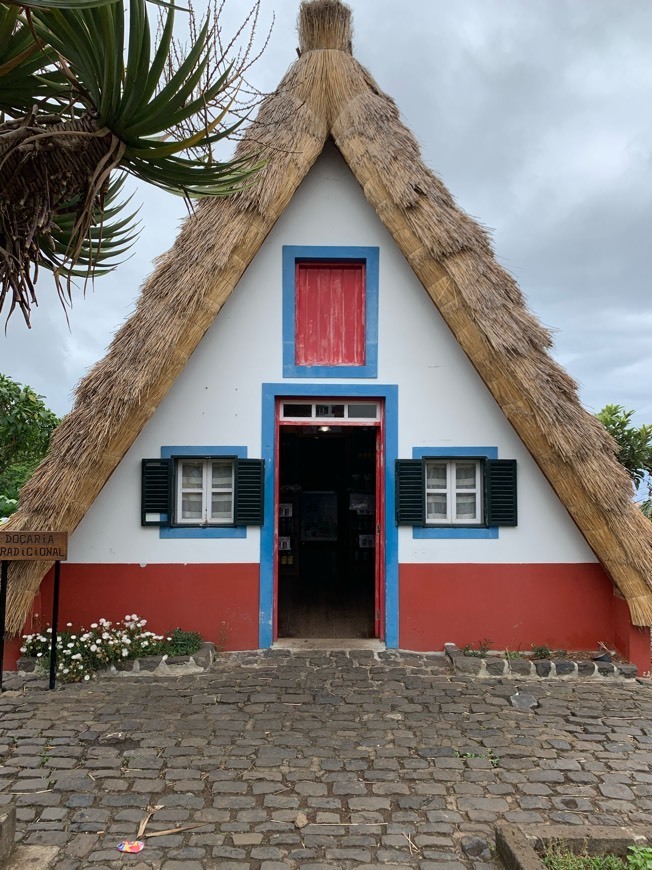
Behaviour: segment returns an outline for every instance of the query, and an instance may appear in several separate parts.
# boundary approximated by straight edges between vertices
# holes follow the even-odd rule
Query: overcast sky
[[[493,231],[497,259],[515,276],[537,316],[555,331],[555,355],[580,385],[582,402],[592,412],[611,402],[636,410],[638,422],[652,422],[652,1],[643,0],[407,0],[352,0],[355,54],[393,98],[421,144],[426,164],[440,175],[461,206]],[[142,205],[143,231],[133,257],[111,276],[100,279],[84,300],[79,293],[70,315],[70,328],[47,280],[38,281],[40,302],[30,331],[16,315],[0,339],[0,371],[35,388],[58,415],[70,410],[75,384],[104,352],[116,328],[132,310],[141,282],[151,272],[153,259],[171,246],[185,211],[182,201],[139,185],[135,197]],[[270,45],[250,76],[261,90],[272,91],[295,56],[297,0],[262,0],[262,33],[276,15]],[[230,0],[223,21],[227,33],[240,16],[246,2]]]

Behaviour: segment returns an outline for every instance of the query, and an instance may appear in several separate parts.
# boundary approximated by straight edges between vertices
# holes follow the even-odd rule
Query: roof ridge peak
[[[298,20],[299,48],[300,53],[314,50],[333,49],[339,50],[352,54],[352,16],[351,9],[339,0],[303,0],[300,7]]]

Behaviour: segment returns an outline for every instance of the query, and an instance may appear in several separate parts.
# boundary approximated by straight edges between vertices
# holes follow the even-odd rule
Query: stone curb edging
[[[575,854],[585,852],[590,855],[613,855],[625,857],[630,846],[645,846],[652,845],[652,827],[611,827],[587,825],[528,825],[526,829],[514,824],[498,825],[495,830],[496,851],[507,870],[546,870],[539,853],[554,843],[559,844]]]
[[[4,807],[0,813],[0,867],[4,866],[9,857],[14,845],[15,832],[16,826],[16,816],[14,804],[10,804],[6,807]]]
[[[499,655],[482,657],[465,655],[455,644],[447,643],[445,647],[445,654],[451,662],[456,672],[482,678],[493,677],[518,676],[529,679],[536,678],[617,678],[634,679],[637,674],[637,666],[629,663],[615,663],[596,661],[577,661],[556,659],[533,660],[525,658],[508,659]]]
[[[210,642],[204,642],[198,651],[191,655],[171,657],[167,656],[153,656],[127,660],[121,663],[119,667],[113,666],[105,670],[98,672],[97,677],[102,678],[138,676],[148,674],[159,676],[178,676],[183,674],[198,673],[209,669],[216,657],[214,644]],[[36,668],[36,659],[23,657],[17,661],[17,669],[19,674],[33,673]]]

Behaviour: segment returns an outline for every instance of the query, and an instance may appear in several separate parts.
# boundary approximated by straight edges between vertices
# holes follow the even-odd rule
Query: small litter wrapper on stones
[[[144,848],[145,844],[141,841],[122,841],[117,846],[118,851],[126,853],[137,853],[141,852]]]

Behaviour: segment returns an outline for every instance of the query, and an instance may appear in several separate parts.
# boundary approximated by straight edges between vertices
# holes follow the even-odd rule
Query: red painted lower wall
[[[69,622],[87,627],[102,617],[114,622],[133,612],[148,620],[147,628],[159,634],[177,627],[199,632],[204,638],[227,650],[257,649],[259,642],[259,564],[150,564],[143,567],[132,564],[102,564],[88,565],[64,563],[61,567],[61,581],[59,623],[60,627]],[[50,624],[52,615],[52,571],[44,580],[34,602],[32,619],[25,625],[25,633],[38,630]],[[12,643],[5,656],[6,668],[15,669],[16,643]]]
[[[638,672],[641,676],[651,671],[650,640],[650,629],[632,625],[628,606],[625,600],[618,595],[614,595],[614,646],[631,662],[638,666]]]
[[[399,567],[399,644],[401,648],[416,650],[441,650],[446,642],[477,645],[479,640],[489,638],[493,649],[528,650],[534,644],[570,650],[595,649],[600,641],[614,646],[643,672],[650,670],[650,649],[649,630],[632,627],[626,603],[614,596],[612,584],[600,564],[404,564]]]
[[[599,641],[614,646],[644,673],[650,670],[650,631],[633,627],[625,600],[614,596],[612,584],[599,564],[404,564],[399,567],[399,647],[408,650],[441,650],[448,640],[461,646],[489,638],[494,649],[528,650],[533,643],[568,649],[596,649]],[[134,612],[147,619],[149,628],[161,634],[177,626],[196,631],[226,650],[258,649],[259,640],[259,564],[146,565],[81,565],[64,563],[61,572],[60,624],[89,625],[102,617],[114,621]],[[52,574],[47,575],[35,600],[32,618],[25,627],[26,632],[42,629],[51,622]],[[20,641],[8,638],[5,651],[5,669],[14,669]]]

